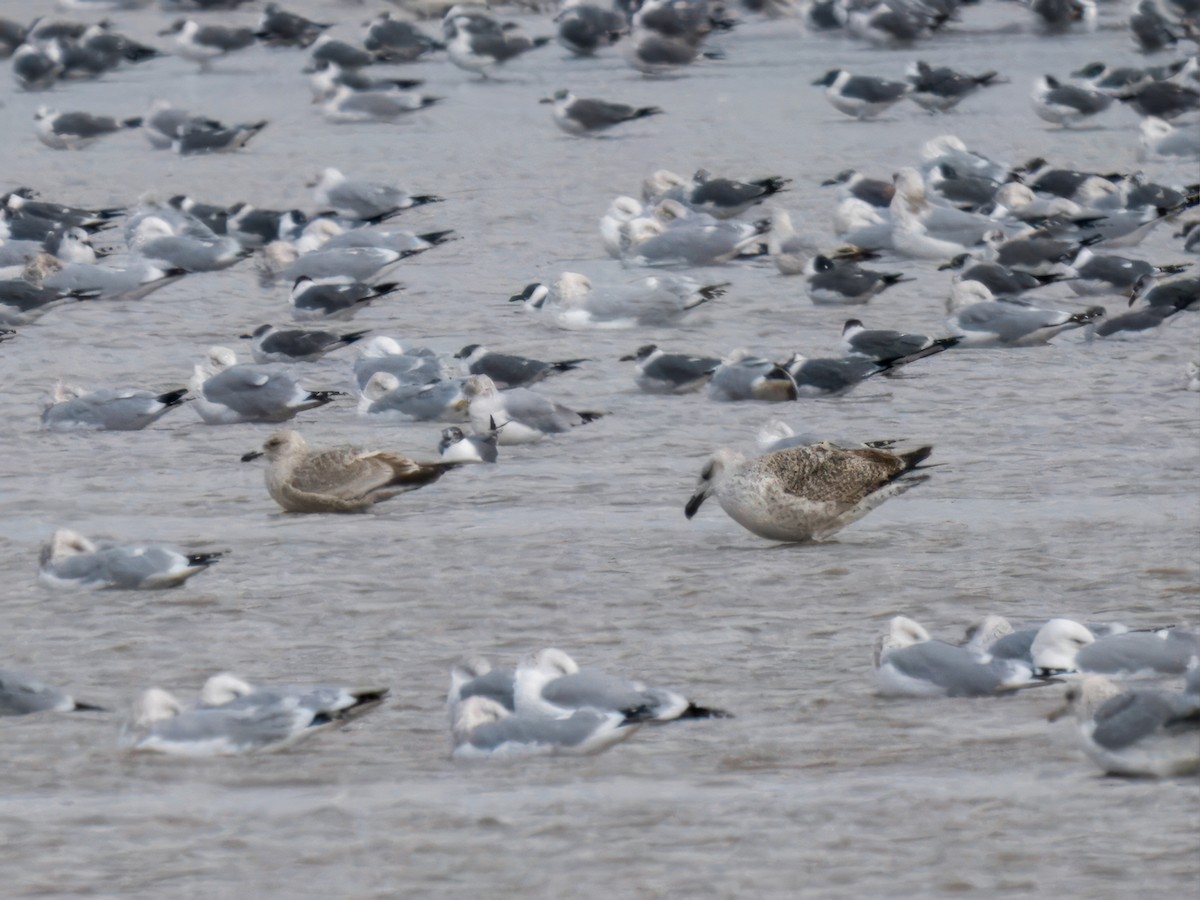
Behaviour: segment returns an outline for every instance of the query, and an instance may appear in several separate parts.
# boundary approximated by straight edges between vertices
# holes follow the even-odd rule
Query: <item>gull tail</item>
[[[881,273],[881,279],[886,288],[900,283],[913,281],[917,279],[906,277],[901,273]]]
[[[389,295],[403,289],[403,284],[395,282],[379,283],[373,286],[373,293],[368,297],[363,299],[365,301]]]
[[[358,341],[370,333],[369,329],[362,331],[345,333],[340,336],[340,341],[344,346]]]
[[[336,398],[342,396],[347,396],[346,392],[338,391],[311,391],[308,396],[308,400],[315,401],[317,405],[324,405],[330,403]]]
[[[690,701],[688,706],[678,717],[679,720],[692,719],[735,718],[734,714],[721,709],[700,706]]]
[[[214,564],[218,561],[225,555],[225,551],[216,551],[214,552],[188,555],[187,559],[190,566],[205,568]]]
[[[792,179],[779,176],[770,176],[765,178],[751,181],[748,183],[762,188],[765,192],[764,196],[768,196],[782,191],[786,189],[788,185],[792,183]]]
[[[698,292],[701,299],[696,305],[716,299],[724,295],[732,284],[729,282],[702,286]]]
[[[188,388],[183,388],[164,393],[157,396],[156,400],[168,407],[178,405],[184,402],[184,399],[188,392]]]
[[[663,113],[663,109],[653,106],[636,109],[629,117],[630,120],[638,119]]]
[[[586,411],[581,411],[576,413],[583,421],[579,424],[587,424],[597,420],[603,417],[605,413]]]
[[[109,712],[110,710],[104,707],[99,706],[78,701],[75,701],[71,711],[92,712]]]
[[[123,128],[138,128],[142,126],[143,122],[143,117],[133,117],[120,121]]]
[[[445,230],[418,234],[417,237],[431,244],[436,246],[454,239],[455,232],[452,230]]]
[[[1102,306],[1093,306],[1083,312],[1072,315],[1067,321],[1081,326],[1102,318],[1106,317],[1106,309]]]
[[[579,359],[563,360],[550,363],[551,368],[558,372],[564,372],[578,368],[580,364],[588,360],[584,357]]]

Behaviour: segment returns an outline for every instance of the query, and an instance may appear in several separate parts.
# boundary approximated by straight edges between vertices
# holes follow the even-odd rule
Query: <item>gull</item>
[[[619,714],[626,720],[660,723],[688,719],[732,717],[723,710],[699,706],[676,692],[660,687],[649,687],[638,681],[613,676],[597,670],[583,669],[564,651],[552,647],[523,656],[517,667],[514,680],[514,704],[516,714],[538,715],[554,719],[561,719],[580,709]]]
[[[257,38],[251,28],[232,28],[216,25],[201,25],[197,20],[180,18],[165,30],[159,32],[160,36],[174,35],[177,54],[199,64],[202,71],[209,70],[212,61],[233,52],[252,46]]]
[[[240,338],[253,340],[252,353],[256,363],[284,363],[304,361],[316,361],[332,351],[351,344],[363,338],[368,332],[362,331],[337,334],[326,331],[291,329],[281,330],[270,324],[263,324],[249,334],[243,334]]]
[[[557,91],[552,97],[539,101],[554,104],[553,115],[555,123],[565,132],[575,136],[594,135],[626,122],[663,113],[659,106],[637,107],[595,98],[579,98],[566,89]]]
[[[186,274],[185,270],[177,268],[160,268],[145,260],[135,260],[122,267],[100,264],[94,265],[68,264],[60,268],[54,267],[42,280],[42,286],[76,296],[92,296],[104,299],[140,299],[157,290],[177,281]]]
[[[1067,127],[1105,111],[1113,104],[1113,96],[1070,84],[1064,85],[1052,76],[1046,75],[1036,80],[1031,98],[1035,114],[1045,121]]]
[[[391,18],[390,12],[381,12],[370,24],[363,41],[364,48],[375,56],[380,62],[413,62],[423,55],[437,49],[444,49],[444,45],[431,39],[409,22]]]
[[[797,396],[812,397],[834,396],[847,393],[865,380],[876,375],[889,373],[913,361],[944,351],[947,346],[935,343],[924,349],[907,356],[895,359],[829,358],[809,358],[795,352],[784,365],[795,385]]]
[[[440,202],[441,198],[430,195],[412,195],[404,189],[384,183],[348,178],[337,169],[330,167],[324,169],[315,187],[314,198],[319,206],[330,209],[350,217],[365,220],[380,220],[404,210],[431,203]]]
[[[1143,160],[1156,157],[1169,159],[1177,157],[1192,159],[1200,157],[1200,124],[1183,125],[1175,126],[1165,120],[1151,116],[1143,119],[1140,126],[1140,145],[1139,158]]]
[[[79,430],[99,430],[132,431],[143,429],[183,403],[188,392],[186,388],[160,393],[144,390],[126,390],[100,389],[89,392],[60,383],[56,386],[49,403],[44,408],[40,418],[45,428],[56,431]]]
[[[625,285],[612,284],[595,287],[586,276],[576,273],[564,272],[551,288],[540,283],[531,283],[520,293],[510,297],[510,302],[521,302],[526,310],[550,314],[559,326],[566,329],[594,327],[603,328],[629,328],[639,326],[673,324],[700,305],[723,296],[730,283],[704,285],[689,277],[681,276],[650,276]]]
[[[818,255],[812,258],[805,268],[807,293],[815,305],[849,305],[864,304],[880,293],[893,285],[914,279],[904,277],[902,273],[886,273],[863,268],[852,262],[836,264],[826,256]]]
[[[29,43],[20,44],[13,56],[12,65],[14,77],[22,89],[28,91],[37,91],[49,89],[54,85],[65,70],[64,54],[62,46],[56,41],[48,41],[36,46]]]
[[[628,23],[623,16],[611,9],[589,3],[579,3],[563,8],[554,19],[557,26],[556,41],[576,56],[592,56],[598,50],[615,44],[628,28]]]
[[[451,426],[443,429],[438,447],[439,454],[443,462],[464,463],[496,463],[498,456],[498,440],[496,430],[484,435],[467,435],[458,426]]]
[[[337,124],[365,122],[396,122],[413,112],[427,108],[439,102],[441,98],[415,92],[390,89],[374,90],[358,90],[344,84],[339,86],[325,102],[321,110],[327,121]]]
[[[327,250],[319,249],[300,254],[290,245],[283,242],[276,242],[266,247],[260,265],[261,277],[265,284],[276,278],[293,282],[304,277],[316,282],[341,278],[343,282],[361,282],[375,276],[404,259],[411,254],[375,247],[339,247]]]
[[[488,80],[495,68],[529,51],[545,45],[551,40],[547,37],[529,38],[505,29],[493,19],[480,13],[468,15],[455,14],[457,9],[451,9],[443,22],[447,53],[451,62],[456,66],[466,71],[475,73]]]
[[[327,29],[332,27],[332,23],[320,23],[281,9],[278,4],[270,2],[264,8],[255,33],[258,39],[271,46],[287,46],[308,47]]]
[[[1052,722],[1068,712],[1074,712],[1081,748],[1105,773],[1116,775],[1170,777],[1200,773],[1200,666],[1189,671],[1184,691],[1180,693],[1146,689],[1128,690],[1103,675],[1091,675],[1068,687],[1064,695],[1065,705],[1047,716]]]
[[[1183,35],[1176,33],[1175,24],[1165,17],[1159,9],[1154,0],[1138,0],[1129,19],[1129,28],[1135,44],[1143,53],[1152,53],[1167,49],[1172,49]]]
[[[694,62],[701,56],[711,59],[719,59],[723,55],[718,51],[704,51],[700,43],[661,34],[651,29],[640,28],[635,30],[624,44],[624,55],[628,64],[647,76],[660,76],[669,75]]]
[[[221,552],[189,554],[164,546],[143,544],[121,545],[98,545],[70,529],[59,529],[40,551],[38,580],[43,586],[59,589],[108,589],[143,590],[173,588],[181,585],[190,577],[205,570],[223,556]]]
[[[220,425],[247,422],[281,422],[292,418],[299,412],[325,405],[345,393],[337,391],[310,391],[302,387],[286,373],[262,366],[238,365],[236,353],[228,348],[216,346],[209,348],[204,362],[196,365],[189,386],[195,397],[194,407],[205,424]]]
[[[96,298],[100,295],[98,291],[68,290],[52,287],[38,287],[23,278],[0,280],[0,323],[15,325],[27,324],[45,312],[63,303]]]
[[[758,400],[776,402],[797,400],[797,386],[786,368],[768,359],[756,355],[748,349],[738,348],[731,352],[712,373],[709,380],[708,394],[711,399],[718,401]]]
[[[905,98],[912,89],[910,85],[902,82],[894,82],[870,76],[855,75],[843,69],[833,69],[811,83],[815,86],[825,86],[827,100],[839,111],[861,121],[877,116]]]
[[[309,73],[329,61],[344,69],[352,70],[369,66],[375,62],[375,56],[362,47],[347,41],[332,38],[327,35],[322,35],[312,44],[311,66],[301,71]]]
[[[329,512],[345,513],[366,511],[378,503],[434,482],[457,464],[440,462],[421,463],[387,450],[368,450],[347,446],[312,450],[295,430],[282,430],[270,436],[260,451],[247,452],[241,460],[247,462],[265,455],[269,463],[265,477],[268,493],[285,511],[302,513]]]
[[[884,439],[864,442],[856,439],[843,437],[831,438],[813,433],[797,433],[784,422],[776,420],[765,425],[756,436],[757,447],[762,453],[825,442],[842,449],[889,449],[899,442],[894,439]]]
[[[593,412],[577,412],[525,388],[515,388],[501,392],[487,375],[472,375],[464,382],[463,391],[469,402],[468,415],[473,428],[480,434],[496,431],[499,445],[508,445],[538,442],[548,435],[566,432],[573,427],[590,423],[604,414]]]
[[[233,152],[243,148],[255,136],[269,124],[266,120],[226,127],[211,128],[205,123],[194,120],[185,121],[180,127],[176,137],[171,143],[171,150],[180,155],[194,155]]]
[[[293,316],[299,320],[322,319],[347,319],[361,307],[377,298],[387,296],[402,289],[402,285],[393,281],[374,285],[337,276],[316,279],[303,274],[294,281],[289,300],[293,310]]]
[[[451,734],[453,743],[452,758],[457,760],[536,755],[589,755],[601,752],[633,735],[640,726],[640,722],[627,720],[618,713],[603,713],[591,710],[578,710],[568,717],[556,719],[539,716],[513,714],[496,701],[484,696],[473,696],[463,701],[455,710]]]
[[[791,179],[778,176],[771,176],[746,182],[714,177],[706,169],[698,169],[694,175],[689,190],[683,199],[692,208],[709,214],[719,219],[729,218],[748,211],[751,207],[786,189]]]
[[[482,656],[467,656],[455,662],[451,668],[450,687],[447,696],[447,707],[452,727],[460,704],[471,697],[485,697],[497,703],[510,713],[515,709],[514,691],[515,671],[493,669],[490,662]]]
[[[190,124],[213,130],[223,128],[221,122],[199,115],[195,115],[184,109],[173,106],[169,101],[158,99],[153,102],[149,111],[143,119],[144,133],[151,146],[157,149],[169,149],[174,141],[178,138],[183,127]]]
[[[1186,271],[1187,265],[1156,266],[1144,260],[1113,255],[1100,255],[1085,247],[1080,249],[1072,262],[1066,283],[1077,295],[1094,295],[1101,294],[1128,295],[1134,291],[1140,279],[1158,274],[1179,274]]]
[[[1006,659],[982,659],[967,648],[932,639],[919,624],[899,615],[892,620],[888,634],[881,638],[876,651],[876,680],[880,694],[887,696],[981,696],[1005,692],[1027,685],[1045,683],[1033,680],[1033,673],[1029,665]]]
[[[1172,316],[1182,311],[1182,307],[1160,307],[1156,306],[1137,309],[1104,320],[1097,325],[1092,333],[1096,337],[1104,338],[1119,334],[1142,333],[1156,329]]]
[[[451,374],[436,352],[428,348],[418,348],[405,350],[399,342],[389,336],[377,335],[359,345],[354,367],[355,380],[360,391],[364,390],[369,380],[376,374],[382,372],[395,376],[400,383],[420,385],[451,378]]]
[[[996,297],[1010,297],[1058,281],[1062,276],[1056,273],[1037,275],[1021,270],[1010,269],[997,263],[977,259],[970,254],[963,253],[956,256],[948,262],[938,267],[938,271],[957,270],[954,280],[955,284],[966,281],[974,281],[982,284]]]
[[[681,394],[697,391],[707,384],[722,362],[719,358],[710,358],[679,354],[668,354],[652,343],[641,347],[633,354],[621,357],[620,361],[637,361],[636,381],[640,389],[649,393],[664,394]]]
[[[1154,632],[1125,632],[1098,637],[1086,626],[1069,619],[1055,618],[1042,625],[1033,640],[1030,649],[1032,663],[1037,671],[1052,674],[1073,672],[1134,675],[1138,674],[1179,675],[1184,673],[1200,653],[1200,633],[1175,628]]]
[[[711,217],[695,217],[678,220],[670,227],[655,219],[636,219],[631,221],[628,230],[628,246],[622,246],[622,258],[626,263],[642,266],[687,266],[696,267],[722,264],[740,256],[763,255],[763,234],[769,230],[769,222],[760,222],[752,224],[717,220]]]
[[[11,669],[0,669],[0,716],[16,716],[42,712],[105,711],[102,707],[75,701],[70,695],[58,688],[46,684],[34,676]]]
[[[911,99],[929,112],[947,112],[956,107],[963,99],[984,87],[1005,83],[994,70],[978,75],[971,75],[959,72],[947,67],[932,67],[922,61],[917,61],[907,69],[907,77],[912,86]]]
[[[582,358],[550,362],[509,354],[495,353],[478,344],[465,345],[453,357],[462,360],[469,374],[476,375],[488,375],[497,387],[503,389],[526,386],[543,380],[550,375],[575,369],[586,360]]]
[[[860,320],[851,318],[846,321],[843,328],[841,346],[843,355],[861,357],[872,360],[892,360],[910,356],[938,345],[947,350],[961,342],[961,337],[934,338],[926,335],[905,333],[883,329],[867,329]]]
[[[291,704],[330,714],[335,713],[345,720],[375,709],[390,694],[389,689],[380,687],[354,688],[328,684],[287,685],[277,686],[254,686],[227,671],[208,678],[202,686],[198,708],[248,709],[281,704]]]
[[[1164,279],[1157,279],[1151,274],[1143,274],[1136,283],[1130,297],[1130,305],[1141,300],[1152,307],[1183,309],[1193,309],[1200,303],[1200,275],[1181,275]]]
[[[1166,120],[1170,120],[1194,111],[1200,109],[1200,90],[1174,81],[1153,81],[1139,87],[1134,91],[1120,95],[1117,99],[1143,116],[1151,116]]]
[[[933,205],[929,201],[922,175],[915,169],[908,167],[899,169],[895,176],[895,193],[889,208],[893,223],[892,246],[903,255],[915,258],[946,259],[967,251],[998,233],[997,223],[987,217],[953,208]]]
[[[867,251],[892,249],[894,244],[893,227],[889,210],[881,210],[869,203],[854,197],[848,197],[837,206],[834,212],[833,221],[835,233],[842,239],[852,245]]]
[[[1060,333],[1098,321],[1106,315],[1105,307],[1095,306],[1078,313],[1040,308],[1009,300],[996,300],[984,285],[978,282],[962,282],[948,304],[951,314],[946,323],[954,334],[962,339],[960,347],[1020,347],[1044,344]]]
[[[816,243],[797,232],[788,213],[780,208],[773,208],[770,215],[770,229],[767,235],[767,248],[768,254],[780,274],[789,276],[804,273],[809,257],[816,251]]]
[[[864,516],[888,499],[903,493],[930,477],[910,474],[933,452],[929,445],[899,454],[877,449],[843,449],[824,443],[775,451],[751,460],[731,449],[718,449],[702,470],[696,489],[685,507],[685,515],[690,520],[708,497],[715,496],[724,511],[740,525],[762,538],[785,542],[823,541]]]
[[[354,91],[387,91],[408,90],[422,86],[425,82],[421,79],[374,78],[367,76],[357,69],[346,69],[332,61],[323,60],[314,64],[310,82],[314,103],[326,101],[336,93],[339,87],[347,87]]]
[[[463,379],[436,380],[425,383],[405,383],[389,372],[381,371],[372,375],[363,388],[358,410],[360,415],[371,417],[390,418],[398,414],[415,421],[438,421],[461,422],[466,420],[467,400],[463,392]]]
[[[79,150],[91,145],[102,137],[123,130],[142,127],[141,116],[118,120],[110,116],[99,116],[84,112],[61,112],[42,105],[34,114],[38,139],[45,145],[53,149],[64,150]]]
[[[153,752],[186,757],[223,756],[282,750],[320,731],[341,724],[345,719],[338,713],[303,705],[293,698],[277,703],[258,706],[184,709],[181,703],[166,691],[155,688],[145,691],[135,702],[131,716],[121,732],[121,745],[128,753]]]
[[[335,249],[343,247],[374,247],[398,252],[406,256],[416,255],[453,239],[453,230],[427,232],[419,235],[384,225],[370,225],[343,230],[331,235],[322,246],[326,249]],[[323,231],[341,227],[328,220],[320,220],[328,223],[320,229]]]
[[[129,242],[129,249],[146,259],[165,268],[181,269],[187,272],[217,271],[234,265],[249,256],[252,251],[246,250],[232,237],[198,238],[178,233],[168,222],[157,216],[148,216],[139,222]]]
[[[844,199],[853,197],[879,209],[888,209],[895,192],[894,181],[870,178],[855,169],[846,169],[829,179],[823,180],[822,186],[839,185],[839,195]]]

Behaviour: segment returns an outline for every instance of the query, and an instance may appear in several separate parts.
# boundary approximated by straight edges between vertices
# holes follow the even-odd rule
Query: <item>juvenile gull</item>
[[[511,713],[500,703],[485,696],[471,696],[456,706],[451,732],[453,747],[451,755],[455,760],[538,755],[589,755],[598,753],[632,736],[640,726],[640,722],[627,720],[618,713],[605,713],[592,710],[578,710],[566,718],[548,718],[543,716]]]
[[[638,386],[647,393],[672,394],[689,393],[701,389],[710,379],[721,363],[720,359],[677,354],[667,354],[654,344],[641,346],[634,354],[621,357],[621,361],[637,361],[637,373],[636,379]]]
[[[136,117],[118,120],[110,116],[99,116],[84,112],[62,112],[43,106],[37,109],[34,116],[38,139],[49,148],[61,150],[79,150],[91,145],[104,136],[123,130],[142,127],[142,118]]]
[[[61,689],[47,685],[32,675],[9,669],[0,669],[0,717],[23,715],[47,711],[60,712],[83,711],[104,711],[101,707],[76,701]]]
[[[469,401],[468,414],[471,423],[477,434],[497,430],[498,443],[502,445],[532,443],[540,441],[548,435],[565,432],[576,426],[589,423],[601,417],[602,413],[588,412],[577,412],[524,388],[516,388],[506,391],[498,390],[492,379],[485,375],[473,375],[466,379],[462,390]]]
[[[458,426],[450,426],[442,431],[438,449],[442,462],[465,463],[496,463],[498,456],[498,443],[497,430],[484,435],[467,435]]]
[[[183,403],[188,392],[186,388],[160,393],[144,390],[118,390],[102,388],[88,393],[60,382],[55,388],[49,404],[42,410],[41,421],[45,427],[53,431],[86,430],[134,431],[143,429]]]
[[[577,136],[597,134],[622,123],[663,113],[659,107],[635,107],[594,98],[578,98],[568,90],[559,90],[551,98],[545,98],[540,102],[554,104],[553,115],[556,124],[566,133]]]
[[[337,276],[329,278],[314,278],[304,274],[295,279],[289,298],[295,319],[301,320],[349,318],[356,310],[375,299],[389,295],[404,288],[397,282],[370,284]]]
[[[72,589],[160,589],[177,587],[192,576],[205,570],[222,556],[220,552],[196,554],[186,554],[168,547],[153,545],[97,545],[76,532],[60,528],[41,550],[38,581],[46,587]]]
[[[516,713],[561,718],[581,709],[620,714],[625,719],[658,723],[685,719],[730,717],[722,710],[699,706],[676,692],[660,687],[649,687],[638,681],[613,676],[597,670],[583,669],[565,652],[551,647],[527,655],[518,663],[514,683],[514,700]]]
[[[151,689],[144,692],[135,703],[131,717],[122,730],[120,741],[123,748],[130,752],[151,752],[190,757],[235,755],[254,752],[269,752],[284,749],[317,732],[342,723],[343,717],[336,712],[312,708],[292,699],[262,706],[201,708],[185,710],[180,702],[169,693],[160,689]]]
[[[524,386],[538,382],[553,374],[572,370],[587,360],[583,358],[550,362],[509,354],[495,353],[478,344],[470,344],[462,348],[454,357],[463,361],[470,375],[486,375],[491,378],[498,388],[504,389]]]
[[[218,425],[248,422],[281,422],[292,418],[299,412],[325,405],[345,393],[336,391],[308,391],[287,374],[268,367],[238,364],[236,354],[226,347],[210,347],[204,362],[196,365],[189,386],[195,396],[194,407],[207,424]]]
[[[242,456],[243,463],[266,455],[269,463],[265,478],[269,494],[285,510],[291,512],[358,512],[367,510],[377,503],[436,481],[453,463],[420,463],[390,451],[374,451],[342,446],[312,451],[299,434],[291,430],[283,430],[272,435],[263,446],[263,450],[250,452]]]
[[[1068,687],[1065,693],[1066,705],[1047,716],[1052,721],[1073,711],[1082,749],[1105,773],[1118,775],[1170,777],[1200,773],[1200,668],[1192,668],[1183,693],[1144,689],[1128,690],[1103,675],[1091,675]]]
[[[316,330],[288,329],[281,330],[270,324],[264,324],[255,329],[253,333],[240,335],[244,339],[253,340],[252,353],[256,363],[282,363],[319,360],[332,351],[351,344],[363,338],[368,332],[362,331],[339,334]]]
[[[706,499],[714,495],[727,514],[742,526],[761,537],[776,541],[797,542],[824,540],[859,519],[891,497],[899,495],[930,476],[909,474],[933,452],[929,446],[898,454],[876,449],[842,449],[824,443],[776,451],[751,460],[730,449],[719,449],[702,471],[695,491],[685,507],[686,518],[692,518]]]

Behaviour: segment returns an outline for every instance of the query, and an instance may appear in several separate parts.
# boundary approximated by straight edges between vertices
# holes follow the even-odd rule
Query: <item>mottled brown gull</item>
[[[899,495],[929,477],[909,475],[933,450],[927,446],[899,454],[876,449],[843,449],[826,442],[815,444],[785,449],[750,459],[730,449],[719,449],[702,471],[696,490],[684,509],[689,520],[707,498],[714,495],[727,514],[744,527],[765,539],[794,542],[824,539],[859,519],[891,497]]]
[[[312,450],[295,430],[282,430],[272,435],[263,446],[263,450],[246,453],[241,460],[245,462],[265,455],[270,463],[265,478],[269,494],[284,509],[291,512],[355,512],[367,510],[375,504],[404,492],[414,490],[435,481],[456,464],[441,462],[421,463],[390,451],[377,451],[345,446]]]

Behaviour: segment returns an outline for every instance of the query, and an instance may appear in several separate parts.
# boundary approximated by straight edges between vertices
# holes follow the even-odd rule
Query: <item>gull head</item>
[[[522,302],[525,309],[533,309],[538,310],[542,309],[548,298],[550,292],[548,287],[541,283],[529,283],[520,293],[510,296],[509,302]]]
[[[560,301],[571,301],[586,297],[592,290],[592,283],[588,277],[578,273],[562,272],[555,284],[555,291]]]
[[[1090,675],[1069,685],[1063,695],[1064,705],[1050,712],[1047,716],[1048,721],[1055,721],[1068,713],[1073,712],[1078,722],[1082,724],[1093,719],[1098,709],[1110,699],[1125,692],[1123,687],[1111,678],[1101,675]]]
[[[1072,620],[1057,618],[1049,621],[1039,630],[1032,643],[1030,650],[1034,668],[1055,671],[1073,671],[1076,667],[1076,656],[1080,649],[1094,642],[1094,635],[1085,626]]]
[[[481,696],[474,696],[459,704],[452,728],[454,743],[459,744],[469,740],[471,734],[477,727],[499,721],[512,714],[496,700]]]
[[[492,379],[485,375],[473,375],[463,381],[462,391],[468,400],[478,397],[485,398],[498,396],[498,390]]]
[[[358,358],[363,359],[368,358],[375,359],[403,355],[404,351],[400,343],[393,338],[382,335],[377,335],[359,345]]]
[[[142,728],[150,726],[158,722],[173,718],[183,713],[183,706],[173,695],[163,689],[153,688],[142,693],[134,702],[131,714],[131,725],[136,728]]]
[[[685,517],[690,520],[696,513],[704,502],[718,490],[721,481],[726,473],[744,462],[746,457],[728,448],[721,448],[714,453],[702,470],[693,493],[685,507]]]
[[[98,549],[95,544],[80,534],[70,529],[58,529],[40,552],[40,561],[42,565],[77,555],[94,553]]]
[[[362,393],[365,400],[373,402],[400,388],[401,383],[398,377],[392,373],[386,372],[375,372],[364,386]]]
[[[223,672],[208,678],[201,689],[200,704],[207,707],[213,707],[222,706],[235,700],[254,693],[254,688],[246,682],[228,672]]]
[[[272,434],[263,445],[261,451],[252,451],[245,454],[241,457],[241,461],[248,462],[263,456],[273,463],[279,460],[303,453],[307,446],[305,441],[295,430],[285,429]]]

